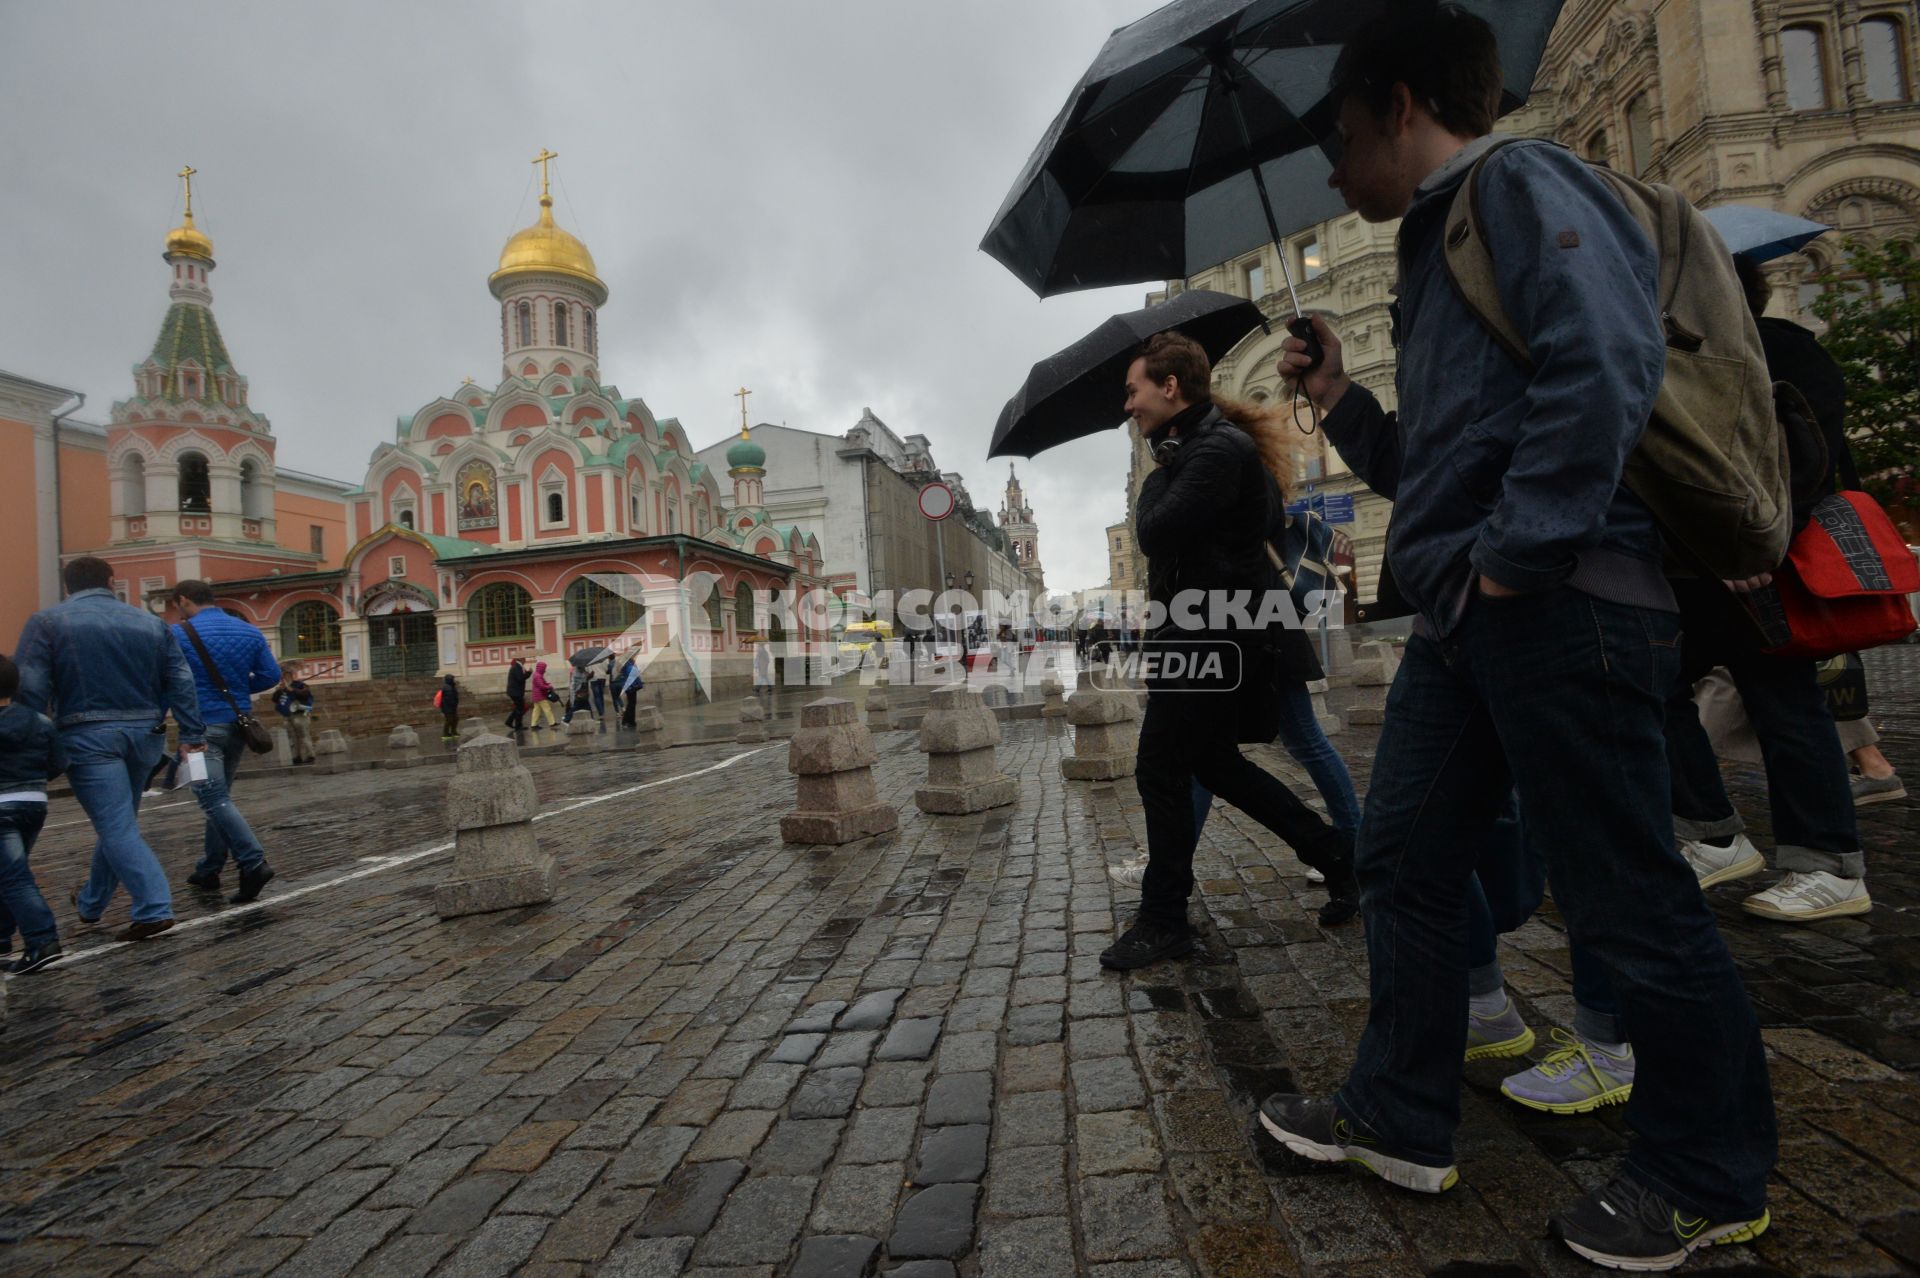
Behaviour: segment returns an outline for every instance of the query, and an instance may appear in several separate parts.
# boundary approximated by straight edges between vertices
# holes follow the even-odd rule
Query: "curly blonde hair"
[[[1288,411],[1273,404],[1231,399],[1215,394],[1212,403],[1227,421],[1247,434],[1256,444],[1263,463],[1278,484],[1283,499],[1291,499],[1293,482],[1291,445],[1297,430]]]

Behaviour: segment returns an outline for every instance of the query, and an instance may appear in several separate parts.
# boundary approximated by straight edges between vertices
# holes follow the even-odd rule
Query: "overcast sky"
[[[994,418],[1032,364],[1114,311],[1141,306],[1146,286],[1038,300],[976,246],[1020,166],[1109,32],[1154,8],[1153,0],[979,0],[943,5],[886,0],[719,0],[604,3],[50,4],[0,0],[0,229],[8,302],[0,311],[0,368],[86,392],[82,420],[101,422],[150,348],[168,300],[160,244],[180,212],[178,168],[194,165],[197,222],[215,239],[214,310],[256,407],[272,420],[282,465],[357,482],[396,420],[470,377],[491,386],[500,377],[498,311],[485,283],[505,239],[537,214],[530,157],[544,146],[557,151],[556,218],[586,241],[611,292],[601,325],[601,377],[687,425],[698,448],[738,428],[737,386],[753,388],[753,419],[841,434],[869,407],[900,434],[926,433],[943,468],[961,470],[978,505],[998,509],[1007,466],[984,457]],[[1118,430],[1021,463],[1050,589],[1068,590],[1105,581],[1104,526],[1124,516],[1125,438]]]

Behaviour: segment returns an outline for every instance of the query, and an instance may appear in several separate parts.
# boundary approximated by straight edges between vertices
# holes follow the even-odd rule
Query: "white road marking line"
[[[154,806],[144,806],[139,810],[139,815],[144,816],[150,813],[198,805],[196,800],[188,800],[176,803]],[[69,827],[89,823],[89,818],[84,817],[77,820],[55,823],[43,826],[43,831]]]
[[[244,905],[230,907],[217,913],[179,921],[174,928],[153,939],[162,940],[189,929],[215,924],[238,916],[403,866],[454,849],[452,840],[421,849],[372,859],[378,863]],[[744,752],[704,768],[635,785],[609,793],[578,800],[534,816],[535,823],[663,785],[708,775],[775,747],[771,746]],[[53,967],[62,968],[143,943],[113,941],[63,955]]]

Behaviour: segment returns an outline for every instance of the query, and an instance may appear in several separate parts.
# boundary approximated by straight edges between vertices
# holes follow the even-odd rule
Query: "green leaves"
[[[1823,293],[1812,303],[1812,311],[1828,326],[1821,342],[1844,370],[1848,388],[1847,433],[1864,486],[1882,503],[1915,504],[1920,489],[1920,353],[1920,259],[1912,242],[1896,240],[1875,244],[1851,238],[1844,263],[1820,277]]]

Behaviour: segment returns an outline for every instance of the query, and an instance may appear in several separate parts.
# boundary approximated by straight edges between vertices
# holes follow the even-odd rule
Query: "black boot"
[[[267,883],[275,877],[275,871],[263,861],[258,870],[241,869],[239,877],[239,891],[228,899],[234,904],[245,904],[256,900]]]
[[[220,876],[216,873],[209,874],[197,872],[188,876],[187,883],[191,886],[198,889],[217,892],[221,887]]]

